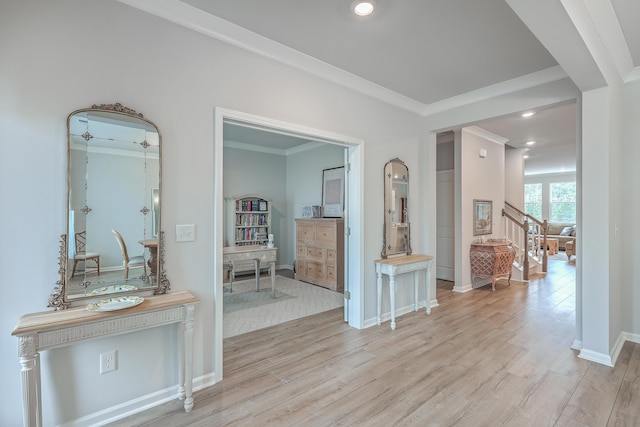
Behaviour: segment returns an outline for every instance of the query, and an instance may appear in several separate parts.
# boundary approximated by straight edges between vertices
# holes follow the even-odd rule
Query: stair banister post
[[[543,246],[544,250],[543,255],[542,269],[545,274],[548,270],[548,263],[547,242],[547,233],[548,223],[546,219],[545,219],[542,226],[543,230]]]
[[[529,241],[528,239],[529,223],[526,217],[523,225],[524,239],[524,246],[525,250],[524,250],[523,273],[523,279],[528,282],[529,278]]]

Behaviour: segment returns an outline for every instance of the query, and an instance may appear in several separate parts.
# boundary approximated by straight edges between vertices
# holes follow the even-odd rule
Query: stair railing
[[[546,220],[542,221],[524,212],[505,201],[505,209],[503,209],[502,214],[506,219],[505,224],[505,235],[516,247],[516,263],[522,268],[524,280],[529,280],[529,256],[541,263],[543,272],[547,272],[548,261],[547,244],[547,232],[548,224]]]

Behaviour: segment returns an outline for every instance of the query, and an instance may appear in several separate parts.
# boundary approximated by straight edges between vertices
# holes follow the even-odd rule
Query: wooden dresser
[[[316,218],[314,219],[296,219],[296,279],[324,287],[337,292],[343,292],[344,288],[344,220],[340,218]]]

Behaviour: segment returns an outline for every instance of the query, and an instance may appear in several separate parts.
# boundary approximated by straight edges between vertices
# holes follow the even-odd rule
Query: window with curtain
[[[576,223],[576,182],[556,182],[550,184],[549,188],[550,194],[550,221],[555,222]]]
[[[542,183],[534,183],[530,184],[524,184],[524,212],[540,220],[542,219]]]

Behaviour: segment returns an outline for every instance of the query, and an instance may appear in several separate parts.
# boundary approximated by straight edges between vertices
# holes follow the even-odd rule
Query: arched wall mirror
[[[157,126],[135,111],[118,104],[103,104],[72,112],[67,118],[67,232],[61,239],[59,258],[60,278],[49,300],[49,306],[59,309],[65,308],[78,301],[116,296],[120,294],[164,294],[170,287],[164,271],[164,248],[161,227],[161,137]]]
[[[410,239],[410,226],[408,216],[408,205],[409,175],[407,166],[399,159],[395,158],[385,164],[384,171],[384,219],[383,246],[381,254],[382,258],[386,258],[390,256],[405,254],[409,255],[412,253]]]

